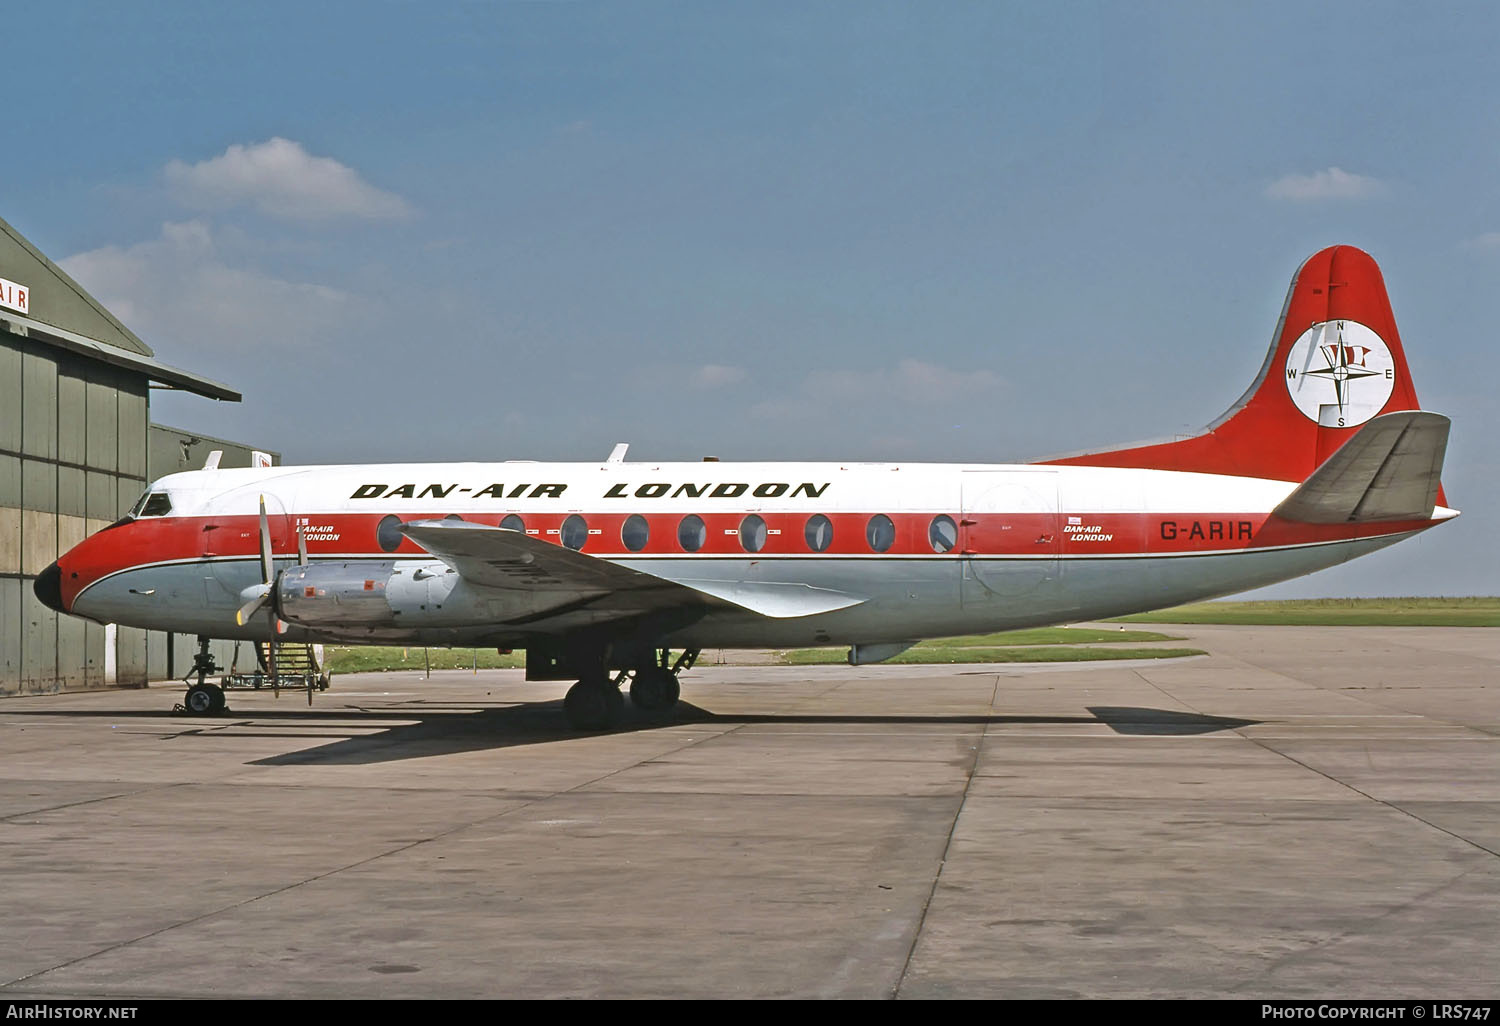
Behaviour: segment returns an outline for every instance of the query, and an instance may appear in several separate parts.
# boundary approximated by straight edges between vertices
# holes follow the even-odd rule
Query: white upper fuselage
[[[1267,512],[1296,486],[1293,482],[1151,470],[1011,464],[717,462],[657,463],[576,463],[510,461],[502,462],[336,465],[190,471],[170,475],[151,486],[172,496],[172,515],[226,516],[256,514],[259,496],[275,497],[289,515],[398,514],[578,514],[867,513],[925,512],[957,514],[971,475],[993,473],[1044,475],[1057,483],[1060,504],[1068,513],[1178,513]]]

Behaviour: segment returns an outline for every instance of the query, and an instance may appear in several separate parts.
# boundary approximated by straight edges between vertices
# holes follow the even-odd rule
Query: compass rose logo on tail
[[[1315,324],[1292,344],[1285,367],[1288,394],[1300,412],[1324,428],[1347,428],[1362,424],[1379,413],[1391,396],[1394,385],[1394,361],[1384,341],[1369,327],[1351,320],[1337,320]]]

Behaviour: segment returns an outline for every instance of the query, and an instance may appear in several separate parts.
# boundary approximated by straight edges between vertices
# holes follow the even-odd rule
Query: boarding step
[[[223,685],[228,688],[246,688],[257,689],[268,687],[303,689],[310,686],[319,690],[328,690],[330,676],[322,664],[323,645],[259,642],[255,644],[255,666],[243,670],[240,666],[240,644],[236,644],[233,662],[229,674],[224,677]],[[274,654],[275,680],[271,678],[270,668]]]

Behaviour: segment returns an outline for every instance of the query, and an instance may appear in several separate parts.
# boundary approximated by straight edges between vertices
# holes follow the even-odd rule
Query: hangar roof
[[[47,343],[116,366],[141,373],[153,381],[210,398],[235,402],[242,401],[243,395],[224,384],[160,362],[151,357],[108,344],[7,311],[0,311],[0,329]]]
[[[154,352],[68,275],[5,221],[0,220],[0,276],[29,287],[31,294],[27,316],[48,325],[81,334],[116,347],[148,357]]]
[[[26,303],[6,302],[0,312],[0,328],[146,375],[152,380],[211,398],[238,402],[243,396],[223,384],[156,361],[152,350],[83,288],[4,220],[0,220],[0,277],[25,288]],[[24,313],[15,309],[16,305],[25,306]]]

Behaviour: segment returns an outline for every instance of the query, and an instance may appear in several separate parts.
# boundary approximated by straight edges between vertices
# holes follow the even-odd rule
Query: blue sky
[[[155,419],[281,450],[290,462],[601,457],[623,439],[635,458],[1016,460],[1198,430],[1237,397],[1259,367],[1291,273],[1305,256],[1332,242],[1360,245],[1381,261],[1423,405],[1455,419],[1444,484],[1464,518],[1383,554],[1276,589],[1275,595],[1492,594],[1499,590],[1495,387],[1500,375],[1491,319],[1500,268],[1500,10],[1489,5],[1313,4],[756,3],[752,4],[28,4],[7,10],[5,217],[117,312],[164,360],[241,387],[242,407],[158,393]]]

